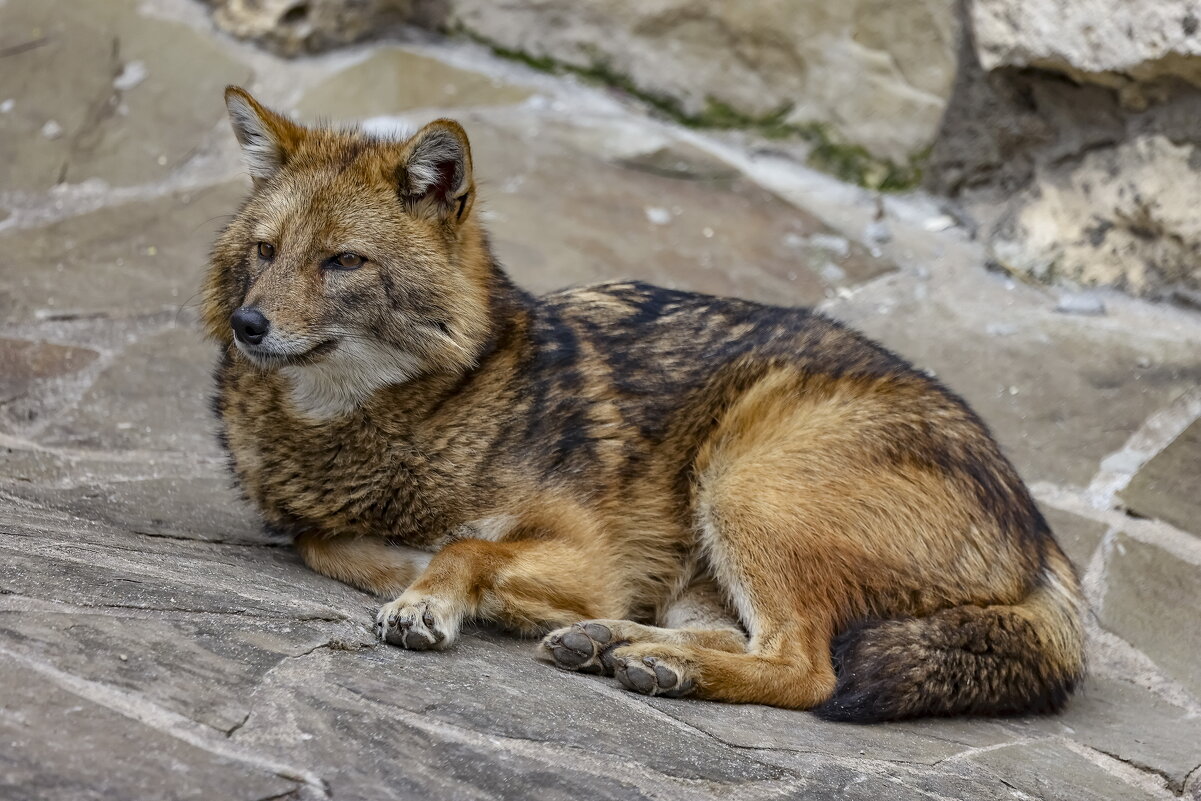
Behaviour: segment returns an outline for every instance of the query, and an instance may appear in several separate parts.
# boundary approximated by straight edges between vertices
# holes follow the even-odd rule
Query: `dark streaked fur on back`
[[[514,286],[494,260],[478,219],[470,147],[458,124],[438,120],[404,141],[380,140],[359,132],[301,128],[233,88],[226,97],[256,188],[215,245],[205,292],[205,327],[222,349],[215,406],[240,485],[269,525],[293,537],[306,562],[320,572],[391,598],[376,621],[381,638],[408,649],[448,648],[465,618],[482,618],[545,636],[539,654],[561,668],[603,673],[642,693],[810,708],[831,719],[865,721],[948,714],[1000,714],[1059,709],[1082,675],[1081,597],[1076,577],[1023,484],[982,423],[958,397],[877,344],[813,312],[619,282],[534,297]]]

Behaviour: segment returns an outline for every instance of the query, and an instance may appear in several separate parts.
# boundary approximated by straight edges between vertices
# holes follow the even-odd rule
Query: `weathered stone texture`
[[[1162,519],[1201,537],[1201,422],[1194,422],[1162,452],[1156,456],[1137,473],[1121,495],[1128,508],[1138,515]]]
[[[909,224],[923,207],[896,200],[895,243],[859,239],[865,212],[854,196],[799,182],[790,203],[757,184],[747,149],[727,162],[725,145],[604,102],[567,80],[522,85],[507,66],[476,52],[478,73],[446,45],[364,48],[362,55],[286,63],[211,34],[188,1],[0,0],[0,443],[0,797],[19,799],[515,799],[898,799],[1162,799],[1196,796],[1201,765],[1196,627],[1201,611],[1192,538],[1160,522],[1140,521],[1137,536],[1104,537],[1121,512],[1045,510],[1076,564],[1098,566],[1099,622],[1132,645],[1140,676],[1094,647],[1095,673],[1062,717],[914,722],[865,728],[821,723],[805,712],[636,697],[607,680],[560,672],[531,658],[532,642],[474,629],[449,653],[412,653],[379,644],[369,629],[378,600],[307,570],[289,545],[271,538],[231,485],[206,404],[214,346],[202,340],[192,306],[211,237],[248,187],[233,182],[232,138],[220,124],[220,84],[258,74],[306,117],[370,118],[377,133],[451,112],[468,127],[480,176],[481,206],[503,262],[533,290],[622,276],[788,304],[818,304],[936,373],[977,407],[1026,476],[1068,496],[1088,485],[1102,460],[1197,380],[1201,321],[1179,321],[1165,334],[1158,311],[1133,303],[1126,318],[1058,315],[1039,293],[984,273],[984,251],[955,233]],[[946,29],[906,27],[950,9],[948,3],[816,3],[804,7],[814,40],[715,8],[667,1],[634,9],[646,25],[624,36],[647,50],[677,29],[710,54],[746,40],[746,62],[725,66],[759,94],[817,80],[804,69],[775,86],[750,74],[820,46],[807,70],[845,65],[840,91],[851,93],[850,69],[875,79],[870,91],[935,98]],[[1145,467],[1123,497],[1133,511],[1188,525],[1190,452],[1178,443]],[[223,6],[287,17],[276,33],[299,48],[326,46],[315,26],[384,6],[291,1]],[[131,110],[88,125],[87,110],[117,93]],[[209,173],[183,167],[194,151],[215,162],[226,145],[231,157]],[[82,129],[102,132],[95,150],[70,150],[66,140]],[[556,49],[585,34],[566,25],[543,38]],[[928,64],[892,46],[892,36],[934,53]],[[65,131],[58,138],[42,136],[49,108]],[[785,6],[740,3],[777,21]],[[547,0],[545,13],[568,14],[567,5]],[[515,19],[534,5],[510,3]]]
[[[1168,0],[973,0],[970,4],[976,47],[981,63],[989,70],[1004,67],[1031,67],[1060,71],[1077,80],[1098,82],[1118,88],[1167,77],[1180,78],[1201,87],[1201,8],[1194,3]]]
[[[954,77],[957,28],[951,0],[916,0],[902,4],[876,0],[800,4],[761,0],[700,4],[687,0],[657,0],[649,3],[618,0],[581,4],[563,0],[495,3],[488,0],[455,0],[451,4],[451,22],[493,44],[537,59],[546,58],[581,69],[620,76],[641,92],[665,98],[687,116],[713,115],[715,104],[755,119],[785,111],[784,122],[825,124],[841,139],[895,162],[904,162],[931,144]]]
[[[414,10],[414,0],[281,0],[205,0],[215,5],[214,18],[220,26],[236,36],[255,39],[283,55],[293,56],[306,52],[313,52],[354,42],[372,35],[377,35],[389,27],[409,20]]]
[[[246,82],[252,73],[247,66],[235,63],[209,38],[193,36],[181,25],[138,14],[136,0],[63,4],[41,0],[10,0],[3,6],[3,67],[0,71],[0,103],[12,102],[0,115],[0,196],[11,190],[40,191],[63,182],[78,183],[92,177],[120,187],[161,180],[186,161],[223,115],[221,105],[197,101],[201,97],[218,97],[225,84]]]
[[[1201,617],[1201,566],[1178,558],[1169,550],[1121,535],[1115,542],[1107,570],[1107,588],[1099,612],[1103,624],[1143,651],[1201,700],[1201,672],[1198,668],[1198,656],[1201,652],[1201,630],[1196,623]]]
[[[1160,133],[1135,137],[1114,146],[1085,154],[1081,159],[1037,168],[1032,186],[1016,199],[1014,209],[999,226],[992,240],[993,256],[1009,270],[1047,283],[1070,282],[1087,286],[1111,286],[1139,295],[1163,297],[1177,290],[1201,294],[1201,272],[1196,255],[1201,249],[1201,222],[1195,213],[1194,200],[1201,195],[1201,152],[1191,143],[1176,144]]]

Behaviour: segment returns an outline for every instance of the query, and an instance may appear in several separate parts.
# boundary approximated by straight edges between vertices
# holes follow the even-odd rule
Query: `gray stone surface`
[[[186,799],[237,798],[256,799],[288,797],[301,783],[244,760],[219,755],[179,738],[167,736],[152,723],[143,722],[90,697],[85,684],[58,680],[57,674],[38,671],[25,662],[0,656],[5,679],[0,685],[0,736],[6,746],[0,760],[0,797],[36,801],[120,799]],[[112,757],[121,754],[119,765]]]
[[[1173,448],[1147,465],[1122,500],[1169,522],[1130,521],[1092,486],[1104,459],[1141,435],[1197,380],[1201,322],[1135,301],[1106,300],[1106,316],[1058,315],[1054,299],[984,272],[985,251],[935,219],[923,197],[877,202],[821,177],[754,157],[747,150],[662,123],[566,80],[551,80],[447,43],[285,63],[214,35],[187,0],[77,4],[0,1],[0,49],[46,28],[49,42],[1,58],[0,101],[15,100],[0,126],[0,218],[0,672],[0,797],[19,799],[710,799],[1163,799],[1197,797],[1201,750],[1201,680],[1195,663],[1201,548],[1161,501],[1133,501],[1149,476],[1176,501],[1186,500],[1188,462]],[[474,629],[452,653],[411,653],[377,644],[369,628],[378,600],[308,571],[287,543],[271,540],[230,485],[206,405],[213,351],[197,331],[194,296],[212,235],[245,190],[220,116],[219,84],[253,75],[301,113],[414,124],[452,112],[471,132],[487,215],[501,256],[519,281],[537,290],[623,275],[788,304],[817,304],[933,370],[977,407],[1037,489],[1049,520],[1099,602],[1093,676],[1062,717],[937,721],[866,727],[823,724],[804,712],[635,697],[605,680],[559,672],[531,658],[532,642]],[[122,91],[131,113],[98,121],[95,150],[71,152],[64,141],[87,127],[88,99],[108,97]],[[149,70],[143,81],[113,73],[111,39]],[[36,138],[51,112],[65,129],[60,138]]]
[[[326,78],[307,91],[297,110],[303,119],[355,121],[378,116],[386,116],[413,109],[451,108],[479,105],[506,105],[523,101],[531,95],[530,91],[477,72],[457,69],[435,59],[418,55],[399,48],[382,48],[361,61]]]
[[[1197,491],[1201,476],[1201,423],[1194,423],[1165,449],[1140,470],[1121,494],[1122,499],[1131,511],[1141,516],[1160,518],[1201,537],[1201,494]]]
[[[137,0],[107,0],[103,3],[76,3],[65,0],[9,0],[0,11],[4,19],[4,69],[0,70],[0,102],[13,100],[12,109],[0,115],[0,190],[44,190],[58,184],[96,178],[113,185],[134,185],[164,179],[191,156],[223,114],[219,104],[197,102],[197,98],[218,96],[225,84],[247,82],[253,71],[232,59],[211,37],[197,35],[184,26],[139,13]]]
[[[1043,512],[1057,540],[1080,573],[1084,572],[1108,528],[1105,524],[1053,508],[1044,508]]]
[[[1180,559],[1166,549],[1124,535],[1117,538],[1107,564],[1107,590],[1099,612],[1106,626],[1145,652],[1197,697],[1201,698],[1201,673],[1198,669],[1198,656],[1201,652],[1201,630],[1196,623],[1201,617],[1201,565]]]
[[[869,291],[830,305],[832,314],[879,339],[922,368],[930,370],[961,395],[982,415],[1026,479],[1086,486],[1102,458],[1121,447],[1131,432],[1158,408],[1169,403],[1201,378],[1201,366],[1192,343],[1121,337],[1105,326],[1087,324],[1078,316],[1046,315],[1028,324],[989,328],[989,320],[1017,320],[1012,293],[982,277],[973,297],[943,297],[923,281],[870,287]]]

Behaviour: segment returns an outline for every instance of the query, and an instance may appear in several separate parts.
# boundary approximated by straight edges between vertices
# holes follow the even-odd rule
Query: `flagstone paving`
[[[1201,799],[1201,314],[1108,294],[1078,299],[986,271],[984,250],[924,195],[878,198],[736,141],[667,125],[597,88],[528,71],[461,42],[371,46],[286,62],[214,33],[201,5],[182,0],[81,4],[63,0],[0,1],[0,530],[0,799],[791,799]],[[977,407],[1027,479],[1083,577],[1090,601],[1090,680],[1061,717],[934,721],[864,727],[828,724],[801,712],[645,698],[593,677],[564,674],[531,659],[532,644],[494,631],[473,631],[450,653],[411,653],[378,644],[369,630],[377,600],[306,570],[288,546],[268,539],[230,485],[206,403],[214,352],[196,326],[196,296],[210,241],[247,189],[219,93],[229,81],[251,86],[268,102],[308,119],[362,120],[379,132],[451,114],[471,133],[485,214],[501,259],[519,281],[537,291],[616,276],[824,309],[935,373]]]

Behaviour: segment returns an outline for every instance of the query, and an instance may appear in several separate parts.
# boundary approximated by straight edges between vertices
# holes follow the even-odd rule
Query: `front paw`
[[[377,615],[376,634],[382,641],[411,650],[444,650],[452,644],[458,634],[458,619],[447,602],[431,597],[410,597],[406,594],[383,606]]]

